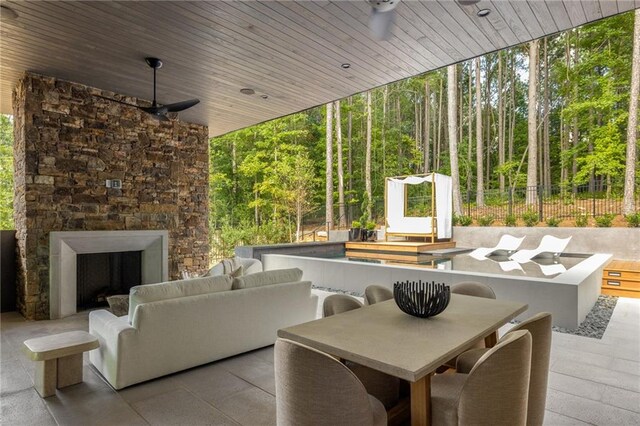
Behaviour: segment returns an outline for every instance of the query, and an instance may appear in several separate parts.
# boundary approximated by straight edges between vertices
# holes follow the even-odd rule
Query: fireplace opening
[[[131,287],[142,284],[141,279],[142,251],[127,251],[123,252],[99,253],[77,254],[77,308],[88,309],[106,305],[106,297],[117,294],[128,294]]]

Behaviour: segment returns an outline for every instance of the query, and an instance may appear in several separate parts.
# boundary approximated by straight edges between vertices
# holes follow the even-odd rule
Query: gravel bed
[[[612,314],[617,302],[618,297],[612,296],[600,295],[594,306],[579,327],[575,329],[570,329],[554,326],[552,327],[553,331],[587,337],[601,339],[607,327]],[[316,286],[312,288],[335,293],[346,294],[358,297],[363,297],[363,294],[332,288]],[[520,321],[511,321],[515,324]]]
[[[600,295],[595,305],[577,329],[567,329],[553,326],[554,331],[587,337],[601,339],[607,327],[612,314],[619,297],[613,296]]]

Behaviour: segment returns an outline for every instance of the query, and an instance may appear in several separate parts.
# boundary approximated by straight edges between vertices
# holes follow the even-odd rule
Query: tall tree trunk
[[[543,167],[544,185],[547,193],[550,193],[551,185],[550,138],[550,102],[549,77],[550,79],[549,66],[548,43],[547,36],[544,39],[544,112],[543,121],[544,125],[543,132],[543,154],[544,152]]]
[[[640,9],[636,9],[635,13],[633,50],[631,88],[627,134],[626,162],[623,204],[623,214],[627,215],[633,213],[636,207],[634,198],[635,186],[635,174],[638,122],[638,105],[640,86]]]
[[[388,108],[388,85],[385,84],[383,92],[383,114],[381,130],[382,148],[382,167],[383,175],[386,176],[386,123]]]
[[[458,135],[457,130],[457,69],[456,65],[451,65],[447,67],[447,91],[448,123],[449,145],[450,162],[451,170],[453,198],[453,210],[456,215],[462,215],[462,203],[460,191],[460,186],[458,160],[457,139]]]
[[[423,142],[423,173],[428,173],[430,166],[430,116],[429,112],[430,108],[430,91],[429,80],[425,76],[425,83],[424,88],[425,92],[424,117]]]
[[[481,81],[480,58],[475,58],[475,82],[476,88],[475,92],[476,112],[476,203],[478,207],[484,207],[484,182],[483,165],[484,157],[483,153],[482,110],[481,87]]]
[[[502,53],[500,50],[498,53],[498,167],[503,167],[505,160],[504,137],[504,113],[503,90],[503,64]],[[501,193],[504,192],[505,186],[505,178],[502,172],[499,175],[499,189]]]
[[[397,150],[398,168],[399,174],[404,174],[403,165],[404,161],[404,155],[402,143],[402,121],[401,110],[400,95],[398,94],[395,107],[396,109],[396,125],[398,129],[398,143]]]
[[[485,170],[484,189],[490,189],[491,184],[490,177],[490,156],[492,143],[491,136],[492,111],[491,108],[491,64],[489,54],[485,58],[486,69],[485,76],[486,80],[485,91],[485,99],[484,106],[486,122],[485,131],[485,138],[486,144],[485,157],[486,163]]]
[[[440,168],[441,141],[443,116],[442,112],[443,110],[443,96],[444,90],[443,86],[444,80],[441,75],[440,81],[439,102],[438,110],[437,137],[437,144],[435,152],[434,157],[435,164],[434,171],[438,171]]]
[[[367,91],[366,98],[366,142],[365,165],[365,189],[368,200],[367,207],[367,219],[371,221],[372,215],[372,195],[371,172],[371,161],[372,139],[372,120],[371,91]]]
[[[348,99],[348,107],[347,128],[348,150],[348,183],[349,197],[351,201],[353,194],[352,192],[353,188],[353,174],[352,151],[352,112],[353,100],[351,96]],[[352,203],[349,203],[349,222],[353,220],[353,207]]]
[[[328,229],[333,229],[333,173],[333,137],[332,139],[333,127],[332,121],[333,117],[333,103],[328,103],[326,107],[326,185],[325,198],[326,196],[325,213],[325,221]]]
[[[341,119],[341,111],[340,102],[338,99],[335,103],[335,118],[337,161],[338,188],[339,218],[339,226],[346,229],[347,223],[345,208],[344,185],[343,156],[342,134]]]
[[[576,194],[577,193],[577,189],[575,181],[575,177],[577,173],[577,149],[579,142],[579,137],[580,137],[578,125],[578,118],[574,114],[572,125],[572,143],[574,150],[572,160],[572,185],[573,193]],[[579,59],[579,30],[575,28],[575,44],[573,50],[574,56],[574,60],[573,67],[577,67]],[[577,81],[574,83],[573,94],[573,101],[576,102],[578,101],[578,86]]]
[[[510,126],[509,135],[508,158],[509,161],[513,161],[514,136],[515,132],[515,127],[516,113],[515,109],[516,87],[516,81],[515,76],[516,70],[515,57],[515,53],[511,53],[511,69],[510,78],[511,82],[510,87],[511,92],[510,101],[511,102],[510,109]]]
[[[526,205],[535,204],[537,199],[537,110],[537,67],[539,40],[534,40],[529,43],[529,65],[528,98],[528,153],[527,176],[527,188]]]
[[[473,65],[472,61],[469,61],[468,80],[468,106],[467,117],[468,129],[467,152],[467,186],[466,190],[467,196],[467,202],[469,202],[469,192],[472,187],[472,155],[473,115],[473,89],[472,85],[473,79],[472,77],[473,73]]]

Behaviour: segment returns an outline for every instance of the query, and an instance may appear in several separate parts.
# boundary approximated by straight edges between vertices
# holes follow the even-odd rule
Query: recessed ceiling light
[[[247,95],[251,95],[255,94],[255,90],[250,88],[243,88],[239,90],[241,93]]]
[[[5,20],[14,20],[18,18],[18,14],[12,9],[7,6],[2,5],[1,7],[0,5],[0,19]]]
[[[478,3],[479,3],[480,0],[457,0],[459,4],[464,5],[462,6],[467,6],[472,5]]]
[[[491,10],[489,9],[481,9],[477,11],[477,16],[481,17],[485,17],[491,13]]]
[[[268,95],[266,94],[262,94],[261,97],[263,99],[268,99]]]
[[[342,63],[341,66],[342,69],[349,69],[351,66],[351,64],[349,63]]]

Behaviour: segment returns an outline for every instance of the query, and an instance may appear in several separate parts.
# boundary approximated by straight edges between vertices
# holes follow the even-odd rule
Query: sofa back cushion
[[[257,287],[268,285],[283,283],[297,282],[301,280],[303,273],[299,268],[292,268],[290,269],[285,269],[273,270],[246,275],[240,277],[234,278],[232,286],[233,290]]]
[[[135,286],[130,289],[129,306],[129,320],[132,321],[136,308],[139,304],[170,299],[231,290],[232,286],[232,278],[228,275],[213,277],[206,277],[152,284]]]

